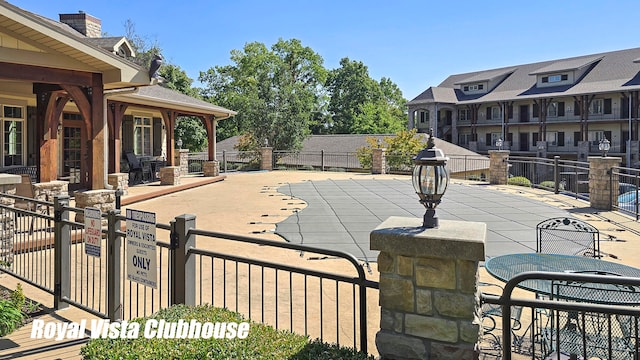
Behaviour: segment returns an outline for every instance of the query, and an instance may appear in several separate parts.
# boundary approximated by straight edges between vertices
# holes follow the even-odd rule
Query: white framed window
[[[469,109],[468,108],[458,109],[459,120],[462,121],[467,121],[471,119],[471,114]]]
[[[24,155],[25,133],[24,129],[25,119],[25,110],[23,106],[2,105],[2,112],[0,113],[2,124],[3,134],[2,141],[3,153],[2,166],[24,165]]]
[[[483,90],[484,88],[484,84],[474,84],[470,85],[467,85],[463,86],[463,91],[467,92],[468,91],[476,91]]]
[[[546,138],[549,145],[552,146],[558,146],[558,133],[556,132],[547,132],[546,134]]]
[[[486,144],[489,146],[495,146],[498,139],[501,139],[501,133],[491,133],[491,140],[490,144]],[[504,141],[506,139],[502,139],[504,143]]]
[[[555,74],[553,75],[545,76],[541,78],[542,83],[553,83],[557,82],[566,81],[568,80],[568,74]]]
[[[603,99],[593,99],[590,104],[589,109],[589,114],[592,115],[596,115],[603,114],[603,110],[604,108],[603,103]]]
[[[152,121],[151,117],[139,116],[134,116],[134,153],[137,155],[148,156],[152,156],[152,143],[153,145],[152,136]]]
[[[597,131],[589,131],[588,134],[588,139],[592,144],[597,145],[604,137],[604,131],[600,130],[595,130]]]
[[[419,110],[418,113],[419,124],[428,124],[429,122],[429,120],[430,114],[428,110]]]
[[[459,134],[459,145],[468,145],[471,140],[471,134]]]
[[[501,108],[498,106],[493,106],[487,110],[490,111],[488,118],[494,120],[500,120],[501,118]]]

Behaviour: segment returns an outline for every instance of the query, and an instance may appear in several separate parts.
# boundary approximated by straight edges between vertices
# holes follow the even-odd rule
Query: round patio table
[[[523,253],[521,254],[511,254],[499,256],[488,259],[485,263],[485,267],[488,273],[500,280],[506,282],[518,274],[532,271],[555,272],[600,274],[615,276],[631,277],[640,278],[640,269],[621,264],[588,257],[553,254],[531,253]],[[558,293],[558,288],[553,289],[554,281],[550,280],[531,280],[523,281],[516,286],[520,288],[541,294],[553,296],[555,291],[557,296],[582,301],[590,301],[604,303],[613,303],[640,304],[640,291],[628,291],[633,287],[611,284],[603,284],[589,283],[589,286],[578,290],[576,285],[571,293]],[[626,295],[624,300],[607,299],[604,294],[614,294],[624,287]],[[611,283],[616,283],[614,278]]]

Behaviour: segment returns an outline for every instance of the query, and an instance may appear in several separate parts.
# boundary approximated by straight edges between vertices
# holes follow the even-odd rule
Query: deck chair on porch
[[[141,183],[143,179],[143,170],[142,165],[140,161],[136,155],[132,151],[127,151],[125,154],[129,167],[130,185]]]

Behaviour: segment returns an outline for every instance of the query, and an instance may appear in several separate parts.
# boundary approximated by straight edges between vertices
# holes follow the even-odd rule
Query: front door
[[[69,191],[74,191],[80,189],[86,189],[87,179],[86,167],[87,161],[87,154],[84,136],[84,127],[82,122],[68,121],[64,125],[62,136],[62,164],[61,179],[69,182]]]
[[[529,122],[529,109],[528,105],[521,105],[520,108],[520,122]]]
[[[520,140],[519,138],[520,151],[529,151],[529,133],[521,133],[519,134]]]

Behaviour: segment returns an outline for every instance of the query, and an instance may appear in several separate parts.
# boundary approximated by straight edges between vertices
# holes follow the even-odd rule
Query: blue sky
[[[52,1],[34,0],[8,0],[13,4],[27,10],[57,20],[59,13],[74,13],[81,10],[102,20],[102,30],[111,35],[123,35],[125,20],[132,19],[137,33],[159,43],[168,61],[181,67],[196,81],[200,72],[217,65],[228,65],[231,49],[242,49],[245,43],[257,41],[270,46],[280,38],[286,39],[297,38],[322,56],[327,69],[337,68],[343,56],[367,64],[371,78],[388,77],[398,85],[408,101],[430,86],[435,86],[452,74],[622,49],[640,47],[637,18],[640,13],[640,1],[590,1],[454,1],[402,0],[396,1],[360,0],[290,1],[218,0],[95,1],[79,0]]]

